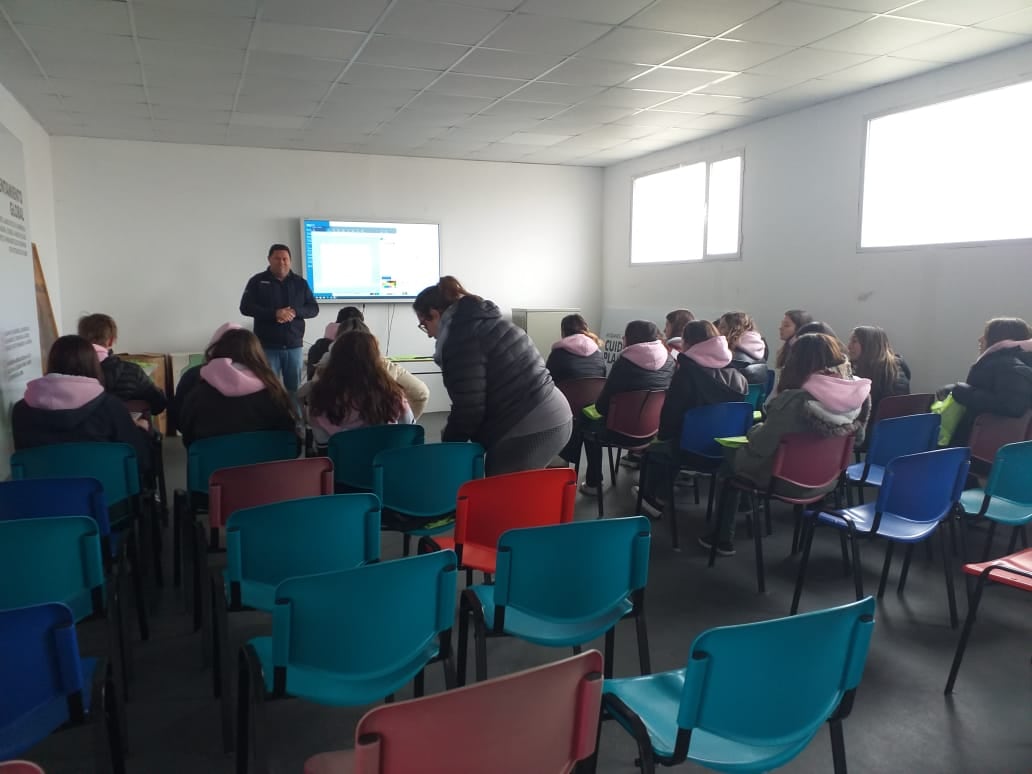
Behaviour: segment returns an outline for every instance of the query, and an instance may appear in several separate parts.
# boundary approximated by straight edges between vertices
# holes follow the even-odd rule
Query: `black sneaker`
[[[714,543],[716,543],[716,554],[727,557],[734,556],[736,552],[734,545],[729,541],[718,541],[718,536],[716,532],[711,534],[699,537],[698,540],[699,545],[708,551],[713,549]]]

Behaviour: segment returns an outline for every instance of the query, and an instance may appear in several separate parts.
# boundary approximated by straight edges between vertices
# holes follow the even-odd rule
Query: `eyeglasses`
[[[418,323],[418,329],[427,334],[429,334],[429,331],[427,325],[423,322],[422,321]]]

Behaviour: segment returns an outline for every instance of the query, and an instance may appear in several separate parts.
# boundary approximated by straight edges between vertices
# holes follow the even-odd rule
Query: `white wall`
[[[842,338],[857,324],[877,324],[885,327],[894,346],[913,366],[915,391],[962,379],[975,356],[982,323],[991,316],[1016,315],[1032,320],[1032,245],[1028,242],[976,247],[930,248],[859,253],[857,249],[862,156],[866,120],[869,116],[1032,77],[1032,45],[1022,47],[858,94],[611,167],[605,172],[603,308],[650,308],[658,321],[669,308],[686,307],[709,318],[736,307],[750,312],[773,345],[777,343],[777,327],[786,308],[805,308],[832,325]],[[730,149],[745,149],[743,260],[702,265],[629,266],[629,219],[632,176],[685,161],[694,161]]]
[[[247,277],[265,267],[268,244],[283,241],[292,247],[296,270],[301,272],[299,217],[320,216],[433,221],[441,223],[442,271],[456,275],[471,291],[495,300],[506,313],[512,307],[580,306],[592,320],[599,318],[602,173],[599,169],[86,139],[57,137],[53,139],[59,236],[65,248],[61,265],[65,327],[87,310],[113,314],[120,327],[119,347],[134,351],[197,351],[222,321],[241,321],[237,306]],[[365,314],[384,344],[390,312],[394,313],[391,354],[431,354],[433,345],[418,329],[409,304],[368,305]],[[308,323],[306,341],[313,342],[335,317],[338,306],[325,304],[319,318]]]

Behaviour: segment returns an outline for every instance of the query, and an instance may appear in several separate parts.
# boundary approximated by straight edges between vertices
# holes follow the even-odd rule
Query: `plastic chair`
[[[595,403],[606,382],[606,377],[582,377],[584,378],[564,380],[556,385],[568,400],[575,423],[582,414],[583,409]],[[573,469],[579,473],[581,444],[579,442]],[[580,433],[575,426],[574,433],[576,438],[580,439]]]
[[[465,569],[467,585],[472,585],[474,570],[484,573],[486,579],[496,572],[497,545],[500,536],[510,529],[567,523],[573,520],[577,488],[577,473],[569,467],[517,472],[466,482],[458,491],[454,537],[426,537],[421,540],[420,547],[428,550],[450,549],[456,551],[461,569]]]
[[[874,423],[887,419],[919,414],[928,413],[932,403],[936,399],[933,393],[916,393],[915,394],[887,396],[880,400],[873,418]]]
[[[45,774],[44,770],[35,764],[27,761],[9,761],[0,763],[0,774]]]
[[[755,483],[745,478],[726,479],[721,498],[732,495],[732,490],[744,491],[751,501],[748,522],[754,541],[758,592],[765,592],[765,572],[759,515],[756,504],[757,496],[763,501],[768,534],[771,530],[771,499],[794,505],[796,522],[793,539],[793,553],[797,547],[802,507],[819,502],[832,492],[849,463],[854,436],[821,436],[805,433],[783,435],[775,454],[769,483],[765,490],[757,487]],[[793,495],[778,490],[786,485],[797,489],[810,490],[815,494]],[[716,541],[709,554],[709,566],[713,567],[716,557]]]
[[[962,492],[959,503],[961,508],[971,519],[962,519],[961,536],[965,544],[961,554],[966,561],[967,527],[972,518],[984,518],[989,520],[989,529],[982,557],[983,563],[989,559],[993,539],[997,524],[1014,528],[1007,553],[1015,552],[1018,537],[1023,534],[1025,526],[1032,522],[1032,440],[1002,446],[997,452],[993,462],[988,481],[984,489],[973,489]]]
[[[457,497],[460,487],[469,480],[484,478],[484,450],[478,443],[451,443],[425,444],[383,451],[376,455],[373,464],[373,491],[380,499],[384,515],[384,529],[395,529],[403,534],[403,554],[408,556],[412,536],[421,537],[443,533],[453,528]]]
[[[651,671],[644,606],[651,537],[649,520],[644,515],[510,530],[499,538],[496,581],[494,585],[474,585],[463,591],[460,600],[457,666],[459,685],[465,684],[469,619],[474,623],[475,673],[477,682],[487,679],[486,637],[511,636],[545,647],[571,647],[575,649],[605,634],[605,677],[612,677],[616,623],[629,616],[635,620],[641,674]]]
[[[969,605],[969,609],[948,678],[944,693],[948,695],[952,692],[965,650],[975,621],[983,590],[987,583],[996,583],[1027,592],[1032,592],[1032,549],[1028,548],[1021,551],[990,561],[977,564],[964,564],[963,571],[968,575],[977,576],[977,583]]]
[[[291,696],[330,706],[361,706],[388,697],[415,678],[415,696],[423,695],[423,671],[428,662],[441,661],[447,688],[455,685],[451,657],[451,632],[455,611],[456,583],[456,555],[449,550],[369,565],[350,570],[298,577],[284,581],[276,588],[272,636],[252,639],[241,649],[238,669],[237,774],[246,774],[253,761],[261,772],[266,770],[261,704],[266,700]]]
[[[137,413],[150,424],[152,431],[149,435],[151,458],[154,466],[155,490],[162,509],[162,519],[167,521],[168,503],[163,448],[163,435],[154,429],[153,417],[149,403],[144,400],[129,400],[124,402],[128,411],[132,413]]]
[[[852,566],[857,600],[863,597],[862,570],[859,551],[859,539],[881,537],[888,541],[877,595],[880,599],[884,593],[895,543],[908,546],[897,587],[901,594],[905,584],[914,545],[931,537],[948,519],[961,495],[969,467],[969,450],[965,448],[948,448],[898,457],[888,463],[876,503],[833,511],[815,511],[809,514],[804,527],[803,552],[799,567],[791,610],[793,614],[797,612],[816,526],[820,524],[838,529],[846,535],[852,547]],[[951,625],[957,627],[957,615],[952,573],[947,548],[948,540],[943,536],[941,546]]]
[[[58,516],[88,516],[95,521],[102,543],[106,545],[105,558],[117,556],[118,540],[112,540],[108,511],[102,485],[98,480],[91,478],[62,478],[58,479],[32,479],[0,481],[0,521],[27,518],[38,518]]]
[[[753,406],[747,402],[727,402],[698,407],[687,411],[684,416],[679,444],[680,453],[669,471],[667,496],[672,543],[674,549],[679,551],[679,543],[676,518],[675,475],[678,470],[687,469],[709,474],[711,478],[707,506],[707,522],[711,521],[718,473],[725,459],[724,448],[714,439],[745,435],[752,424]],[[642,513],[642,502],[646,488],[649,465],[664,464],[646,449],[639,472],[638,498],[636,508],[637,513]],[[697,481],[694,486],[696,505],[700,501]]]
[[[847,504],[852,504],[849,495],[852,486],[857,487],[859,503],[864,504],[864,486],[879,487],[884,475],[885,466],[894,458],[936,449],[938,445],[938,438],[941,415],[932,413],[923,413],[896,417],[878,421],[872,426],[870,444],[864,462],[851,465],[846,468],[844,479],[847,489]]]
[[[527,774],[531,772],[556,772],[567,774],[594,752],[602,689],[602,655],[594,649],[571,658],[433,696],[379,707],[367,712],[356,728],[354,750],[318,754],[305,762],[303,774],[482,774]],[[461,733],[461,743],[445,744],[440,742],[454,737]]]
[[[979,414],[974,421],[968,444],[971,450],[972,461],[985,471],[991,466],[997,452],[1002,446],[1026,440],[1032,420],[1032,410],[1019,417],[1006,417],[987,413]]]
[[[4,686],[0,708],[0,759],[17,757],[63,726],[95,723],[95,753],[97,770],[124,774],[123,744],[121,706],[105,659],[80,658],[72,611],[62,603],[50,603],[0,611],[0,685]]]
[[[758,384],[749,384],[746,399],[751,406],[753,410],[760,410],[764,403],[767,393],[764,385]]]
[[[672,766],[688,761],[710,769],[739,772],[766,772],[783,766],[803,751],[825,723],[829,726],[834,772],[845,774],[847,764],[841,723],[850,714],[866,660],[874,625],[875,601],[869,597],[857,602],[800,616],[711,629],[695,638],[686,668],[648,676],[604,681],[602,716],[615,718],[637,741],[642,772],[653,773],[657,763]]]
[[[212,579],[211,590],[214,607],[211,631],[204,634],[211,637],[213,652],[213,688],[215,697],[222,699],[223,712],[224,746],[227,752],[232,750],[231,675],[233,650],[229,644],[229,612],[251,609],[273,612],[277,585],[292,577],[349,569],[378,560],[380,555],[380,504],[373,494],[344,494],[303,498],[239,510],[230,517],[226,530],[227,566]]]
[[[385,450],[423,444],[425,440],[425,430],[421,425],[396,424],[373,426],[339,432],[330,437],[327,454],[333,462],[335,483],[341,491],[365,490],[373,491],[373,461],[378,453]]]

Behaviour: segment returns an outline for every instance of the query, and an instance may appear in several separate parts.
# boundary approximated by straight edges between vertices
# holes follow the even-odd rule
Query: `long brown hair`
[[[314,384],[309,399],[311,414],[325,416],[334,424],[340,424],[348,414],[354,411],[369,425],[379,425],[397,422],[403,411],[403,391],[384,366],[375,336],[367,332],[351,331],[338,337],[331,348],[329,361]]]
[[[814,318],[809,312],[799,309],[792,309],[785,311],[784,316],[791,320],[795,328],[794,336],[799,334],[799,329],[808,323],[812,322]],[[790,348],[790,339],[783,342],[777,353],[776,360],[776,368],[783,368]]]
[[[899,376],[900,368],[897,356],[891,348],[886,332],[880,327],[863,325],[855,327],[852,334],[861,348],[860,356],[856,360],[852,360],[852,367],[855,375],[871,379],[872,383],[871,391],[873,395],[890,394],[892,388]]]
[[[46,373],[54,373],[66,375],[91,377],[104,384],[103,374],[98,356],[92,344],[83,337],[76,335],[64,335],[55,340],[48,354],[46,366]]]
[[[227,331],[205,351],[208,361],[218,358],[228,358],[234,363],[240,364],[248,369],[260,380],[275,402],[292,416],[296,418],[295,408],[284,387],[269,365],[257,337],[249,330],[241,328]]]
[[[728,348],[734,351],[745,332],[757,330],[753,320],[746,312],[734,311],[721,315],[717,322],[718,330],[727,338]]]
[[[694,315],[690,310],[684,309],[675,309],[666,314],[665,320],[672,333],[672,337],[676,337],[681,336],[686,325],[696,319]]]
[[[455,276],[447,275],[441,277],[436,285],[429,286],[419,293],[413,303],[413,309],[420,318],[428,316],[431,310],[436,310],[441,313],[464,296],[471,296],[479,302],[481,298],[468,292]]]
[[[561,335],[565,337],[577,334],[581,334],[586,336],[592,340],[597,346],[602,347],[602,340],[598,335],[591,331],[585,319],[580,314],[571,314],[562,318],[561,323]]]
[[[778,388],[779,392],[790,389],[800,389],[808,378],[815,373],[832,373],[847,362],[847,357],[837,339],[825,334],[814,333],[801,335],[792,346],[785,366],[781,373]]]

